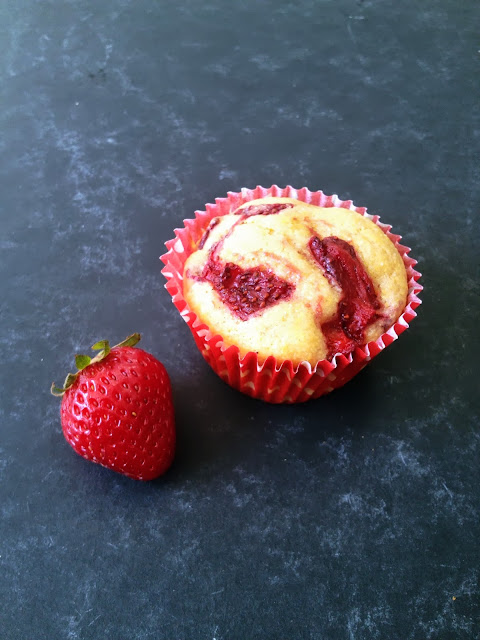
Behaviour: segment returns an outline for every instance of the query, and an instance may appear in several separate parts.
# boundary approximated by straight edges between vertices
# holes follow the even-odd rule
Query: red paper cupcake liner
[[[167,281],[165,287],[171,295],[175,306],[189,326],[198,347],[206,361],[223,380],[242,393],[272,403],[295,403],[317,398],[342,386],[358,373],[373,358],[402,334],[416,315],[415,310],[421,303],[418,294],[424,288],[418,282],[422,274],[414,269],[417,262],[409,256],[410,248],[400,244],[401,236],[391,233],[391,226],[381,223],[379,217],[368,214],[365,207],[356,207],[351,200],[343,201],[336,195],[327,196],[321,191],[310,192],[306,187],[298,190],[290,186],[283,188],[274,185],[268,189],[258,186],[254,190],[243,188],[239,193],[229,192],[226,198],[217,198],[214,204],[206,204],[206,211],[195,211],[195,218],[184,220],[184,228],[174,230],[175,237],[165,243],[168,250],[161,258],[165,265],[162,272]],[[238,346],[225,344],[221,336],[212,332],[188,306],[183,296],[183,273],[186,260],[195,249],[211,219],[231,213],[245,202],[267,196],[288,197],[323,207],[339,207],[352,210],[372,220],[392,241],[403,260],[407,272],[408,288],[407,304],[397,321],[376,340],[354,350],[347,356],[338,353],[332,360],[321,360],[313,366],[308,362],[302,362],[295,367],[291,360],[278,361],[272,356],[261,362],[254,351],[241,356]]]

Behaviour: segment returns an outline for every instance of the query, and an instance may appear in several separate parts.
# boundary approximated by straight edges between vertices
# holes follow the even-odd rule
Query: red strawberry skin
[[[81,371],[74,383],[63,395],[61,406],[61,423],[65,438],[77,453],[87,459],[135,479],[151,480],[165,473],[173,461],[175,450],[175,433],[174,412],[170,380],[164,366],[150,354],[136,347],[120,346],[112,349],[103,360],[91,364]]]

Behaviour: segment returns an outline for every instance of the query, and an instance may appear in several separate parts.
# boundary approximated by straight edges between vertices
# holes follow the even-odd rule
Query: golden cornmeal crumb
[[[193,253],[187,259],[184,271],[184,296],[190,308],[212,332],[221,335],[227,345],[238,345],[242,356],[250,351],[257,352],[261,361],[273,354],[278,360],[307,361],[313,364],[338,352],[348,353],[356,346],[376,339],[397,320],[405,306],[408,291],[406,273],[402,258],[386,234],[374,223],[356,212],[341,208],[322,208],[292,199],[269,197],[245,203],[231,214],[214,219]]]

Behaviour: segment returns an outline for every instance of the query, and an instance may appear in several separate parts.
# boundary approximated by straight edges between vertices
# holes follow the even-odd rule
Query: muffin
[[[420,288],[412,268],[415,262],[406,256],[408,249],[401,246],[385,226],[352,204],[323,194],[272,187],[234,194],[209,206],[206,214],[193,221],[185,221],[186,228],[175,242],[167,243],[170,252],[162,257],[167,266],[164,270],[174,301],[189,325],[204,356],[222,378],[241,391],[272,402],[293,402],[319,396],[343,384],[404,329],[406,311],[410,319],[414,316],[413,307],[420,303],[416,295]],[[167,270],[171,265],[179,277]]]

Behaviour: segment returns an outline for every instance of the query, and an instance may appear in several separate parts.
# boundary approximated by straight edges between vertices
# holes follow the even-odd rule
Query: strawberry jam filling
[[[198,247],[199,249],[203,249],[204,246],[212,230],[215,226],[217,226],[221,219],[217,218],[213,218],[207,228],[200,240]]]
[[[354,350],[355,346],[365,343],[365,329],[381,316],[377,312],[381,307],[371,280],[366,272],[353,247],[347,242],[335,236],[327,237],[321,240],[315,236],[310,239],[309,247],[314,258],[324,271],[331,284],[338,286],[342,292],[342,297],[339,303],[336,317],[321,326],[326,339],[329,359],[339,352],[347,354]]]
[[[262,267],[251,269],[244,269],[233,263],[222,263],[214,258],[210,258],[204,268],[202,278],[211,283],[224,304],[243,321],[247,320],[250,316],[282,300],[288,299],[294,291],[295,286],[277,276],[273,272]]]
[[[267,215],[276,214],[285,209],[292,208],[294,204],[290,203],[267,203],[265,204],[251,205],[242,209],[238,209],[235,213],[235,215],[241,215],[245,218],[258,215]]]

